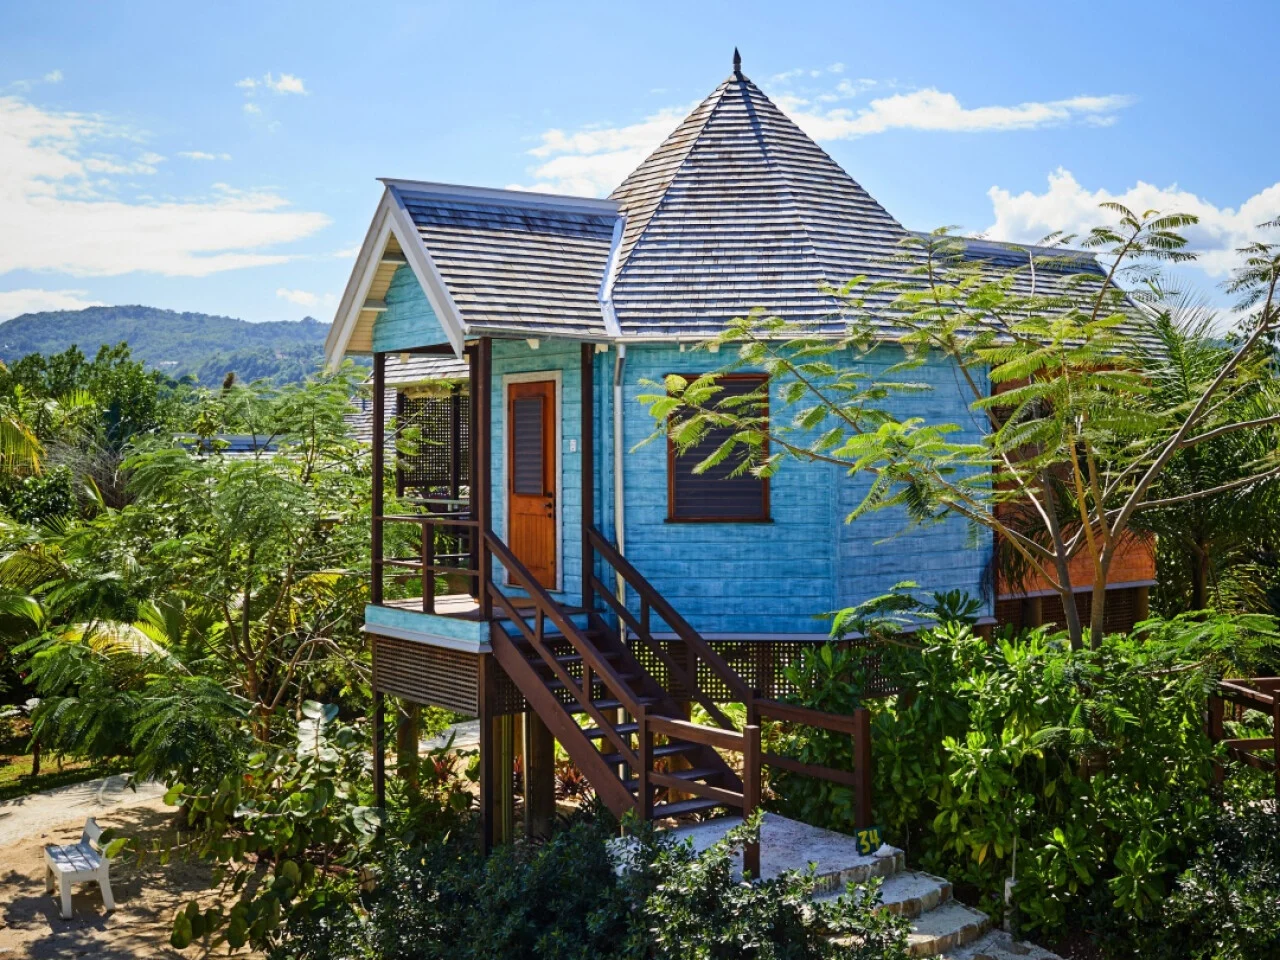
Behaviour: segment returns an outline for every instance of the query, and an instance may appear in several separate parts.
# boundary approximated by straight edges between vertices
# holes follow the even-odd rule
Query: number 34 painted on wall
[[[855,836],[859,855],[872,855],[882,845],[881,830],[878,826],[857,830]]]

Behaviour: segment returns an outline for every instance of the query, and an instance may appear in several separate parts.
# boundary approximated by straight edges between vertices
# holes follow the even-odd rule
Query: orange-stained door
[[[509,545],[515,555],[542,585],[553,589],[557,586],[556,525],[556,417],[554,380],[509,383],[507,398],[508,527]]]

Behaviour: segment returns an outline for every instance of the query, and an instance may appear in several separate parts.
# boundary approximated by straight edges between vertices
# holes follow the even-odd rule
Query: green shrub
[[[1249,803],[1217,819],[1209,842],[1178,881],[1177,888],[1168,901],[1165,913],[1169,927],[1177,934],[1187,957],[1197,960],[1270,960],[1280,957],[1280,816],[1272,805]]]
[[[701,854],[646,830],[631,842],[626,868],[620,868],[617,848],[609,848],[618,827],[605,812],[566,823],[547,843],[506,846],[485,859],[478,857],[471,834],[454,833],[434,842],[400,847],[383,862],[377,893],[368,896],[362,910],[291,925],[274,956],[281,960],[366,960],[395,957],[399,960],[780,960],[905,960],[905,920],[874,911],[879,892],[812,906],[808,899],[815,885],[812,877],[793,873],[758,884],[744,884],[733,875],[734,852],[759,826],[752,823]]]
[[[902,696],[865,702],[873,711],[874,814],[890,842],[905,848],[911,861],[952,880],[985,911],[1002,915],[1004,879],[1013,874],[1016,847],[1016,920],[1023,932],[1052,937],[1072,926],[1113,927],[1118,917],[1133,930],[1159,917],[1166,897],[1212,823],[1212,749],[1204,731],[1205,692],[1220,670],[1248,669],[1269,652],[1274,628],[1265,617],[1146,623],[1133,637],[1110,636],[1095,650],[1072,651],[1065,637],[1043,630],[986,641],[968,624],[953,619],[921,633],[915,645],[892,629],[878,652],[901,685]],[[789,675],[805,706],[844,712],[862,702],[861,652],[827,648],[811,652]],[[852,826],[852,804],[846,788],[787,775],[773,780],[778,811],[847,832]],[[774,740],[778,748],[810,762],[851,770],[849,738],[800,731]]]

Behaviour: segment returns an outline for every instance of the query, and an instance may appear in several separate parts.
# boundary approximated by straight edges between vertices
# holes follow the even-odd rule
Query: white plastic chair
[[[106,910],[111,911],[115,909],[109,878],[110,859],[104,854],[100,839],[103,831],[91,816],[86,821],[80,841],[76,844],[63,846],[45,845],[46,873],[46,893],[54,892],[56,878],[60,886],[62,919],[70,919],[72,915],[71,883],[98,881]]]

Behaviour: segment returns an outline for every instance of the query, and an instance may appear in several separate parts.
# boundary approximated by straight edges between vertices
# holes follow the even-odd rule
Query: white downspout
[[[623,465],[624,448],[623,443],[623,381],[626,358],[626,345],[618,342],[613,381],[613,453],[614,539],[617,551],[625,557],[625,511]],[[620,602],[625,602],[625,585],[621,573],[615,572],[616,594]]]

